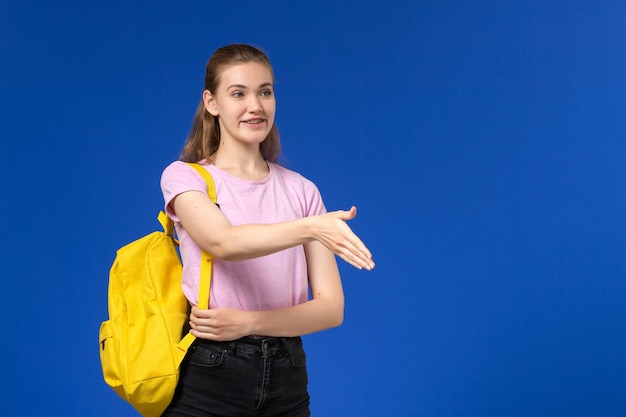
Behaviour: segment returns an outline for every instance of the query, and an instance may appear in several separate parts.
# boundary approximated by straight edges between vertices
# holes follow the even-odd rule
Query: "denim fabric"
[[[199,339],[195,341],[181,365],[181,373],[177,389],[173,401],[163,415],[169,417],[301,417],[310,416],[306,358],[300,338],[264,338],[258,339],[248,337],[231,342],[216,342]]]

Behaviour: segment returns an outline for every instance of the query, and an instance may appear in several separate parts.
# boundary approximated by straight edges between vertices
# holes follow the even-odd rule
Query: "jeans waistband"
[[[290,355],[296,353],[294,350],[301,346],[301,337],[252,337],[248,336],[232,341],[215,341],[204,339],[197,339],[193,344],[208,346],[219,346],[224,352],[234,354],[237,352],[243,352],[251,354],[259,354],[263,356],[279,353],[287,351]]]

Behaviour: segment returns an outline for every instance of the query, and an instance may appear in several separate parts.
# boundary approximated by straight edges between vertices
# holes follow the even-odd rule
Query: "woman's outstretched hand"
[[[327,213],[327,214],[314,217],[315,221],[314,233],[316,239],[342,259],[357,268],[371,270],[375,265],[373,261],[371,253],[361,240],[351,229],[346,222],[355,218],[357,210],[353,205],[349,211],[340,210]]]

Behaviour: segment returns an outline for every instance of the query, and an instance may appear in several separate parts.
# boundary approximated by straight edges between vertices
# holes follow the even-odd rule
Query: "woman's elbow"
[[[239,254],[219,246],[218,246],[211,250],[213,251],[207,251],[214,257],[222,260],[229,261],[239,261],[243,259]]]
[[[344,320],[344,309],[343,305],[334,308],[329,318],[329,328],[331,328],[338,327],[342,325]]]
[[[236,250],[236,248],[231,247],[217,240],[212,241],[204,241],[199,245],[202,249],[204,251],[210,254],[212,257],[227,261],[238,261],[246,259],[242,257],[241,251]]]
[[[338,327],[342,325],[344,320],[344,316],[343,313],[339,315],[335,318],[334,325],[331,327]]]

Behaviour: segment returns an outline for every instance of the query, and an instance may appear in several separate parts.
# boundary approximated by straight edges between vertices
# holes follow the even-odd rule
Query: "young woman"
[[[340,325],[343,321],[344,297],[335,254],[359,269],[371,270],[374,266],[370,252],[345,223],[355,217],[357,210],[327,212],[317,187],[304,177],[275,163],[281,149],[274,121],[276,106],[273,71],[267,56],[257,48],[239,44],[222,47],[213,54],[206,67],[204,91],[194,119],[190,136],[182,152],[181,161],[174,162],[164,170],[161,182],[167,213],[175,221],[183,260],[183,289],[191,305],[190,330],[198,338],[181,366],[181,374],[175,397],[163,416],[310,416],[305,357],[300,336]],[[209,310],[196,309],[202,249],[214,256]],[[201,163],[213,175],[219,205],[213,204],[207,195],[205,182],[197,172],[182,161]]]

